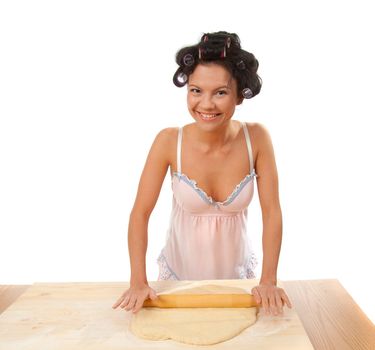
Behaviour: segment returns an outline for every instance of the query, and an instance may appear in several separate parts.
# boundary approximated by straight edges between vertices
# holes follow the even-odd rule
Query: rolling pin
[[[258,306],[253,295],[249,294],[163,294],[159,295],[157,300],[148,299],[144,301],[143,307],[175,308],[245,308]]]

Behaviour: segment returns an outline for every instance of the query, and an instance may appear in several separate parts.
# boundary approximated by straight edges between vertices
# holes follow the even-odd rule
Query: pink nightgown
[[[253,158],[250,137],[245,122],[241,122],[243,127],[244,134],[246,141],[250,166],[250,171],[235,188],[224,202],[217,202],[198,187],[196,181],[181,172],[181,150],[183,127],[179,128],[177,147],[177,171],[173,173],[171,180],[173,194],[172,203],[172,210],[165,245],[157,259],[159,266],[159,275],[158,280],[165,280],[169,279],[178,280],[238,279],[255,278],[254,270],[257,264],[257,260],[247,235],[247,209],[252,199],[254,192],[254,178],[258,176],[255,172],[253,165]]]

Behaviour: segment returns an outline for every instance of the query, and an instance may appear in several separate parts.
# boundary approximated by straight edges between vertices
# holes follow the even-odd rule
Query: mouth
[[[220,113],[202,113],[197,111],[197,112],[202,120],[207,121],[211,121],[216,119],[222,114]]]

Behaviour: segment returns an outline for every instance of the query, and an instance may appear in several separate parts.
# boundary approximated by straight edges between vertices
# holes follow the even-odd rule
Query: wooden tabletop
[[[283,281],[284,287],[315,349],[338,349],[342,350],[349,349],[375,349],[375,326],[367,317],[340,283],[337,279],[323,280]],[[29,286],[27,285],[4,285],[0,287],[0,314],[18,298]]]

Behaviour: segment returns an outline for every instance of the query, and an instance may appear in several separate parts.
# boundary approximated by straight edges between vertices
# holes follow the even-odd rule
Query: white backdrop
[[[0,284],[82,281],[127,281],[130,277],[127,236],[129,214],[133,205],[141,172],[154,137],[162,128],[187,124],[193,121],[186,107],[186,88],[179,89],[172,84],[172,77],[177,67],[173,58],[180,47],[197,43],[204,32],[223,30],[240,35],[243,48],[254,53],[260,63],[259,74],[263,80],[262,92],[237,108],[234,119],[262,123],[271,133],[278,168],[280,197],[283,215],[283,242],[277,278],[287,280],[337,278],[374,323],[375,319],[374,252],[374,200],[375,196],[373,154],[375,143],[373,135],[375,62],[372,35],[375,28],[369,1],[203,1],[176,2],[72,1],[60,1],[1,1],[0,6],[0,245]],[[170,176],[168,172],[160,196],[149,223],[149,245],[147,255],[148,280],[156,280],[158,273],[156,259],[164,243],[172,202]],[[261,263],[262,220],[257,191],[249,208],[248,232]]]

